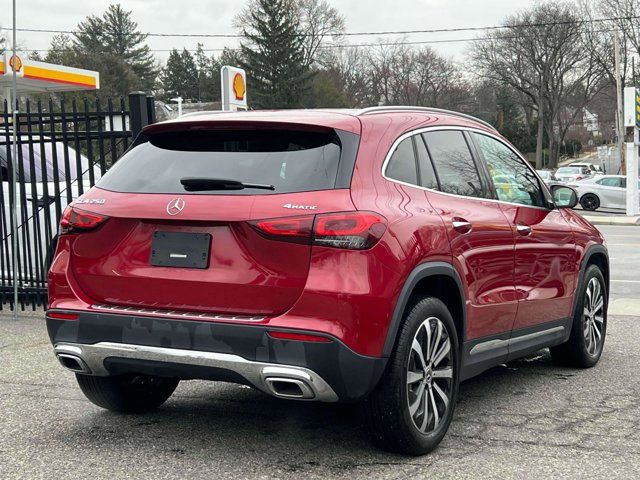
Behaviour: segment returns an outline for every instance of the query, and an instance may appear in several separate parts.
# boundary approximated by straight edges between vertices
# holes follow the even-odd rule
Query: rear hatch
[[[207,127],[188,128],[176,123],[177,131],[149,131],[113,166],[94,188],[73,205],[78,212],[87,211],[108,217],[95,228],[86,231],[76,230],[70,261],[72,273],[80,289],[96,303],[122,306],[246,315],[277,315],[289,309],[301,294],[308,274],[311,248],[308,242],[299,241],[296,232],[312,227],[309,214],[355,210],[348,190],[359,138],[355,133],[320,126],[277,124],[246,127],[217,122]]]

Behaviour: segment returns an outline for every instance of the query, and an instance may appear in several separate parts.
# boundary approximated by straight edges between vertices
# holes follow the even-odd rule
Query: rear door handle
[[[516,227],[517,232],[521,235],[526,236],[531,234],[532,233],[532,229],[529,225],[518,224]]]
[[[461,233],[467,233],[472,230],[472,226],[471,222],[470,222],[465,219],[456,217],[452,221],[452,225],[455,230]]]

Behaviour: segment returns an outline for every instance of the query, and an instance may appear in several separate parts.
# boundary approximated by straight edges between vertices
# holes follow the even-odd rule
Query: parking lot
[[[520,361],[497,367],[462,385],[454,421],[447,437],[433,455],[412,458],[378,452],[370,445],[360,425],[358,406],[289,402],[273,399],[245,387],[221,383],[183,382],[166,405],[150,415],[120,416],[99,409],[84,399],[71,375],[63,370],[52,355],[41,312],[26,312],[16,324],[7,310],[0,316],[0,478],[229,478],[561,478],[635,478],[640,468],[640,379],[637,368],[640,361],[640,307],[640,261],[636,253],[640,247],[640,227],[611,227],[601,227],[608,241],[612,263],[612,300],[607,342],[601,362],[593,369],[583,371],[553,367],[545,351]]]

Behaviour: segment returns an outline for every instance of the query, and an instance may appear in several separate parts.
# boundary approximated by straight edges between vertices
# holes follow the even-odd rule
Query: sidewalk
[[[640,216],[612,215],[592,215],[584,214],[580,213],[584,218],[594,225],[606,225],[629,226],[636,226],[640,225]]]

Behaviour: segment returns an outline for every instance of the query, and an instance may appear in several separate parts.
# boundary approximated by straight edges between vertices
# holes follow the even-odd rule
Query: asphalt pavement
[[[277,400],[245,387],[230,384],[194,381],[182,382],[170,400],[155,412],[144,415],[118,415],[101,410],[84,399],[71,374],[62,369],[52,355],[41,312],[23,314],[16,323],[7,312],[0,314],[0,479],[77,478],[108,479],[131,478],[232,478],[346,478],[353,479],[420,478],[514,478],[521,479],[544,478],[637,478],[640,465],[640,319],[637,315],[640,297],[640,227],[603,227],[612,259],[612,309],[603,359],[594,369],[581,370],[553,367],[546,351],[492,369],[462,385],[454,419],[448,435],[436,452],[419,458],[392,455],[376,450],[368,441],[360,423],[358,406],[308,403]]]

